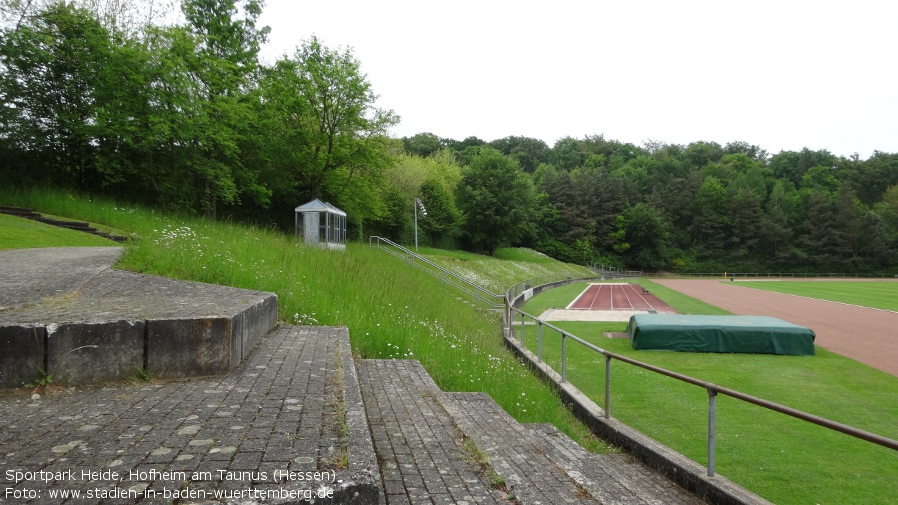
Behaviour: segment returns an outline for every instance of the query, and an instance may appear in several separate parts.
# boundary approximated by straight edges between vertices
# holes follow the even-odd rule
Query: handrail
[[[500,309],[505,306],[505,295],[494,293],[462,277],[456,273],[388,239],[372,235],[369,239],[369,246],[379,248],[440,278],[444,282],[455,287],[473,297],[477,302],[481,302],[492,308]]]
[[[562,347],[561,354],[561,383],[567,382],[566,377],[567,362],[566,355],[566,340],[570,339],[605,356],[605,379],[604,418],[610,419],[611,378],[610,373],[611,360],[616,360],[703,388],[709,393],[708,476],[713,477],[715,470],[714,466],[716,403],[716,394],[722,394],[770,410],[833,430],[847,435],[898,451],[898,441],[876,434],[747,394],[646,363],[603,349],[515,307],[509,300],[508,314],[517,313],[521,316],[521,328],[519,341],[522,348],[526,350],[524,330],[525,318],[530,318],[538,324],[538,363],[542,363],[543,326],[560,334]],[[506,335],[510,337],[515,335],[511,325],[511,316],[506,323]]]

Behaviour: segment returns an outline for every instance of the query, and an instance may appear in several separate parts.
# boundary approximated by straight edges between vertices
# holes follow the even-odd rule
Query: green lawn
[[[716,471],[777,504],[820,503],[893,503],[898,493],[898,452],[868,443],[726,397],[718,396]],[[898,378],[818,347],[816,357],[790,356],[633,351],[627,339],[606,338],[604,332],[625,332],[626,323],[555,322],[556,326],[603,349],[898,440]],[[702,464],[707,464],[707,393],[702,389],[619,362],[612,362],[612,416]],[[604,357],[572,341],[567,346],[567,378],[600,406],[604,405]],[[543,297],[555,298],[548,306],[565,307],[586,285],[581,284],[548,291],[530,300],[523,310],[532,314],[541,312],[547,305]],[[674,292],[666,292],[646,281],[654,293],[676,308],[690,307],[693,313],[721,313],[701,310],[701,303]],[[543,359],[560,372],[560,339],[557,333],[543,329]],[[537,351],[536,329],[528,326],[525,340],[529,349]]]
[[[738,282],[739,286],[832,301],[893,311],[898,311],[898,282],[891,280],[862,282],[852,281],[822,281],[811,280],[807,281],[762,281]]]
[[[0,250],[13,249],[52,247],[108,246],[114,246],[121,245],[108,239],[87,233],[54,226],[22,218],[4,214],[0,214]]]

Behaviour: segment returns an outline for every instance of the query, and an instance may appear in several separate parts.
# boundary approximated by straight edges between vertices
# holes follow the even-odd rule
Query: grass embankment
[[[84,232],[68,229],[4,214],[0,214],[0,250],[13,249],[53,247],[69,246],[73,247],[88,246],[114,246],[119,245],[111,240]]]
[[[777,504],[891,504],[898,494],[898,452],[893,451],[723,396],[717,396],[717,472]],[[816,357],[633,351],[627,339],[605,338],[604,332],[625,332],[626,323],[556,322],[552,324],[606,350],[898,440],[898,378],[818,347]],[[611,415],[703,465],[707,463],[707,393],[702,389],[626,364],[613,361]],[[604,357],[576,343],[568,343],[567,379],[602,406],[604,402]],[[563,308],[587,286],[578,284],[548,291],[533,298],[523,309],[530,314],[538,314],[548,308]],[[653,293],[681,312],[696,314],[723,314],[722,310],[644,280]],[[553,368],[560,371],[560,345],[557,333],[544,330],[543,357]],[[536,350],[536,332],[529,328],[526,340],[529,349]]]
[[[454,391],[486,391],[510,414],[522,422],[551,422],[594,451],[605,447],[571,416],[550,387],[533,377],[502,345],[499,313],[475,308],[442,286],[440,281],[386,253],[359,243],[349,243],[344,253],[304,247],[283,233],[224,222],[172,216],[139,208],[123,208],[104,201],[88,201],[72,196],[43,192],[16,193],[0,191],[0,201],[10,205],[28,206],[38,211],[101,223],[140,237],[128,247],[118,267],[163,276],[274,292],[279,296],[280,318],[290,324],[348,326],[354,353],[365,358],[419,359],[442,389]],[[532,256],[535,274],[530,274],[527,260],[513,269],[503,267],[502,260],[458,253],[445,253],[446,258],[456,258],[460,264],[478,265],[471,275],[483,275],[494,271],[497,285],[504,286],[552,270],[560,274],[573,268],[525,251],[499,253]],[[430,252],[436,260],[444,253]]]

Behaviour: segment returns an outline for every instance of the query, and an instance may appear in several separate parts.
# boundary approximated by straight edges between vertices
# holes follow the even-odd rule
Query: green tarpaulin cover
[[[815,355],[814,346],[815,333],[810,329],[775,318],[764,316],[714,316],[651,314],[639,314],[630,317],[627,331],[633,348],[696,352],[735,353],[760,353],[794,355]]]

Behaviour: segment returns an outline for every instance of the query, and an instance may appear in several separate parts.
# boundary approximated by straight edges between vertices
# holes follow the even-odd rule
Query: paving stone
[[[384,479],[387,505],[407,503],[441,503],[466,501],[470,503],[508,503],[503,492],[490,487],[480,476],[480,468],[471,460],[464,465],[435,469],[431,457],[465,460],[465,450],[462,444],[462,434],[454,425],[451,417],[436,399],[439,389],[417,361],[387,360],[359,360],[357,364],[361,389],[373,436],[374,446]],[[444,492],[456,489],[459,496],[469,497],[469,500],[447,500],[445,496],[431,494],[427,485]],[[425,416],[434,419],[432,423],[422,422]]]
[[[296,460],[309,460],[304,469],[337,472],[333,488],[343,494],[340,503],[376,503],[379,486],[370,476],[376,475],[376,462],[370,440],[370,461],[350,460],[350,471],[335,468],[335,453],[343,444],[340,430],[332,430],[334,423],[343,423],[338,402],[323,402],[314,415],[314,429],[301,431],[310,443],[296,444],[297,439],[270,430],[275,423],[254,423],[260,416],[288,418],[293,427],[304,423],[305,411],[286,410],[288,398],[333,397],[336,389],[346,388],[342,395],[361,399],[356,381],[354,393],[338,380],[341,375],[356,378],[352,362],[340,358],[351,357],[347,329],[282,326],[263,339],[254,355],[233,373],[223,377],[166,382],[159,384],[134,384],[97,387],[70,388],[33,400],[22,390],[0,391],[0,468],[32,472],[41,470],[116,471],[119,478],[112,480],[71,479],[48,482],[29,480],[9,483],[5,470],[0,477],[0,487],[40,487],[41,498],[21,503],[62,503],[49,497],[50,490],[73,490],[85,494],[96,487],[127,489],[139,484],[147,487],[129,503],[170,503],[174,500],[159,501],[160,493],[189,487],[195,491],[225,489],[248,492],[255,489],[300,490],[311,486],[304,482],[256,482],[240,478],[229,480],[220,478],[220,472],[266,472],[270,478],[275,470],[295,470],[302,466]],[[270,366],[273,371],[268,380],[246,380],[258,366]],[[232,390],[247,387],[242,401],[222,401]],[[193,481],[194,472],[208,472],[215,482]],[[283,408],[261,413],[260,404],[279,405]],[[172,478],[171,471],[189,472],[188,479]],[[228,411],[230,422],[214,415],[219,411]],[[304,359],[281,358],[274,364],[272,356],[308,357]],[[78,500],[78,503],[102,503],[104,499]],[[182,503],[199,503],[204,500],[187,500]]]

